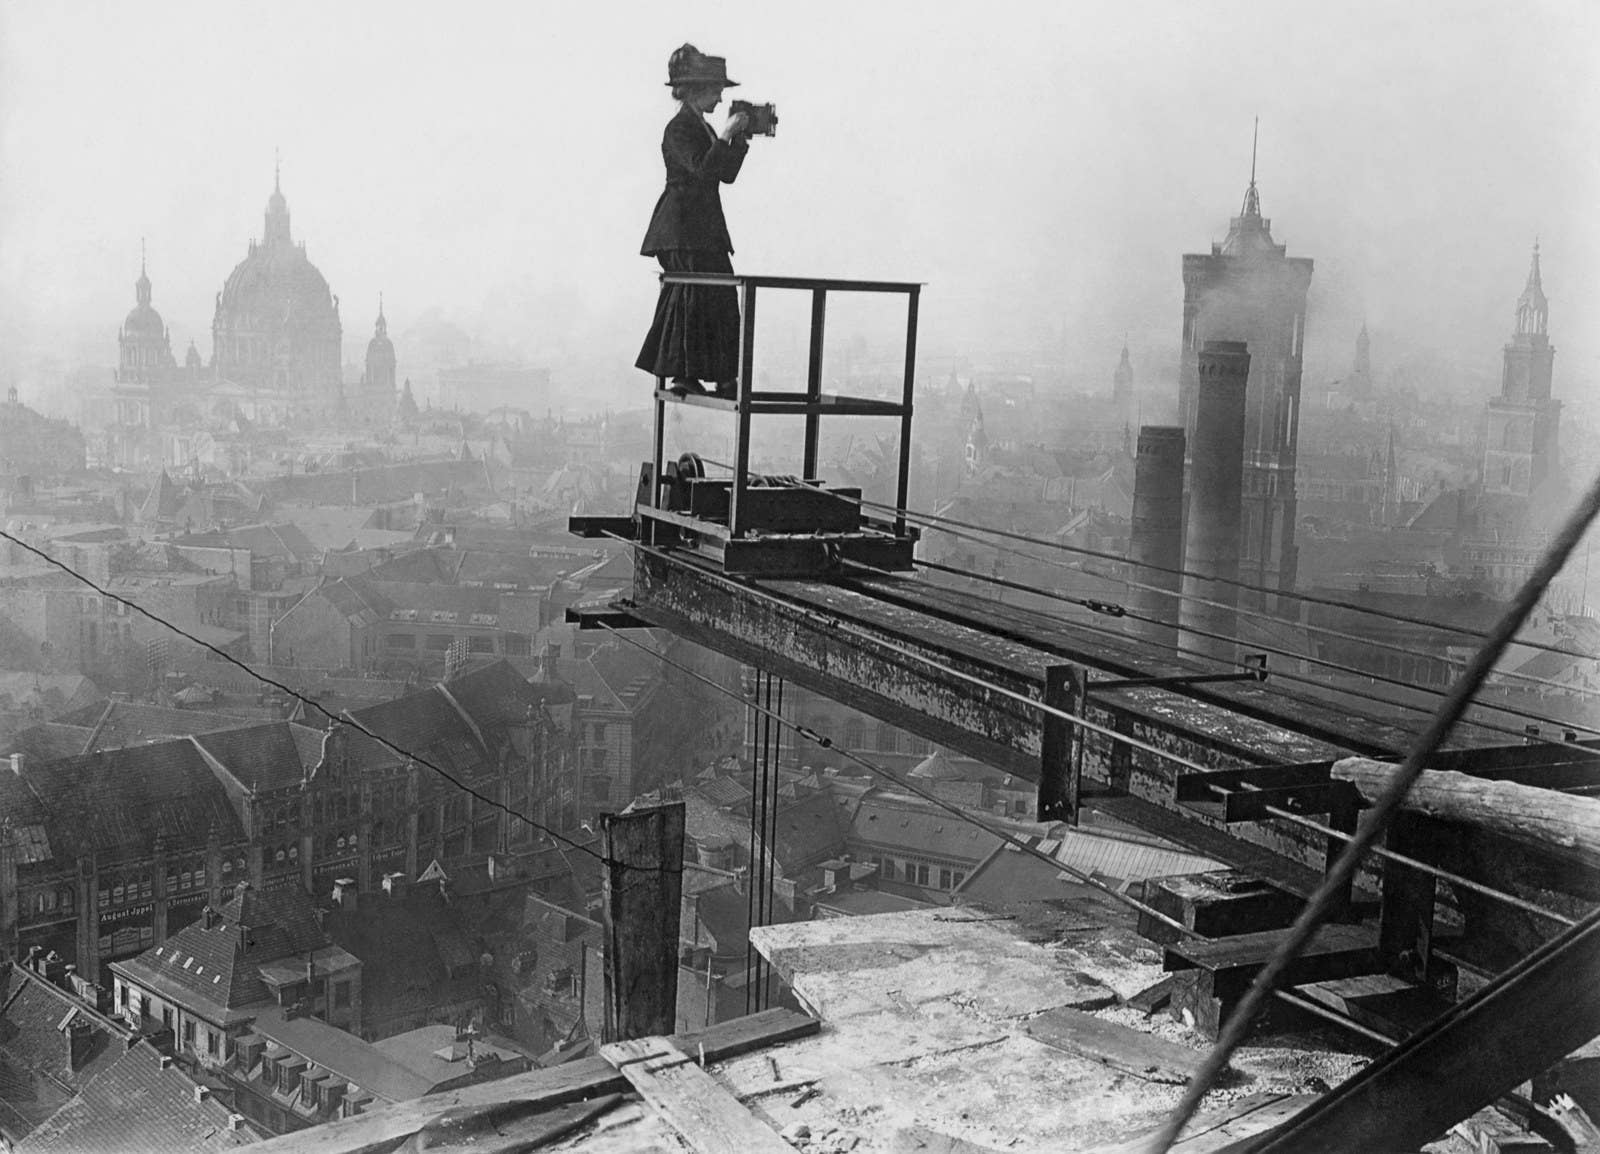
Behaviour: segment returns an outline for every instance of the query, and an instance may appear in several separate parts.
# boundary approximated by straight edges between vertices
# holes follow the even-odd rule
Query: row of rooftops
[[[148,854],[159,837],[170,851],[204,844],[213,837],[225,845],[245,839],[245,829],[229,793],[242,797],[293,787],[314,776],[325,755],[328,731],[284,721],[247,725],[212,730],[210,719],[177,711],[200,722],[189,735],[37,762],[18,756],[0,777],[0,805],[9,816],[12,845],[30,860],[63,866],[91,852],[111,860]],[[400,747],[467,769],[496,766],[495,734],[506,725],[526,725],[530,716],[562,695],[557,687],[534,685],[502,661],[477,668],[448,683],[349,713],[352,720]],[[343,755],[355,771],[396,766],[401,760],[392,749],[346,726],[336,730]]]
[[[229,1149],[255,1142],[260,1136],[157,1048],[123,1023],[100,1013],[45,976],[42,958],[37,972],[17,963],[0,969],[0,1134],[18,1151],[165,1150],[210,1151]]]

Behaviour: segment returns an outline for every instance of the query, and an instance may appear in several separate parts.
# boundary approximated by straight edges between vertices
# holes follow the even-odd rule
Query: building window
[[[504,652],[510,656],[529,656],[531,652],[531,641],[529,635],[522,633],[508,633],[503,635]]]
[[[344,1009],[349,1007],[351,1003],[351,983],[346,981],[334,983],[334,1008],[339,1009]]]
[[[938,884],[940,889],[945,890],[951,889],[953,885],[952,878],[952,871],[946,868],[939,869],[939,880]]]
[[[878,752],[894,753],[896,749],[896,732],[894,728],[888,725],[880,724],[877,729],[876,740]]]
[[[425,642],[425,648],[430,651],[445,651],[449,649],[454,639],[448,635],[427,635]]]
[[[195,1022],[191,1019],[185,1019],[183,1022],[182,1032],[183,1042],[184,1046],[192,1049],[195,1044]]]
[[[491,636],[471,636],[468,640],[468,650],[472,653],[486,653],[491,654],[495,652],[494,640]]]
[[[392,650],[416,650],[416,637],[410,634],[396,633],[387,635],[385,639],[385,648]]]

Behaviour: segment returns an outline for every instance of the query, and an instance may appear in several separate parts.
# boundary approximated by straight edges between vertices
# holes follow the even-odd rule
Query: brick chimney
[[[68,1065],[68,1070],[75,1071],[81,1069],[91,1056],[94,1040],[94,1027],[90,1022],[81,1020],[75,1014],[63,1031],[66,1042]]]
[[[246,1119],[242,1114],[236,1113],[230,1113],[227,1120],[227,1126],[230,1131],[238,1131],[243,1129]]]
[[[1242,546],[1242,488],[1247,379],[1252,357],[1243,341],[1207,340],[1199,352],[1195,426],[1190,451],[1190,483],[1185,568],[1203,576],[1184,579],[1181,613],[1182,647],[1232,661],[1236,654],[1237,615],[1239,566]],[[1205,636],[1191,629],[1215,635]]]
[[[1142,585],[1155,588],[1130,588],[1127,596],[1140,615],[1154,621],[1128,621],[1127,631],[1159,644],[1177,646],[1181,579],[1175,571],[1183,566],[1183,477],[1186,436],[1182,427],[1142,426],[1138,435],[1129,554],[1129,559],[1137,564],[1131,576]]]
[[[401,900],[407,895],[409,880],[406,874],[402,872],[392,872],[384,875],[383,880],[383,888],[386,895],[393,900]]]
[[[332,892],[332,901],[347,912],[354,913],[357,908],[357,884],[354,878],[343,877],[335,879]]]
[[[14,775],[20,778],[23,774],[25,759],[23,753],[11,753],[9,757],[10,768]]]
[[[42,961],[40,971],[41,975],[52,984],[59,986],[64,986],[66,974],[66,964],[56,951],[51,950]]]

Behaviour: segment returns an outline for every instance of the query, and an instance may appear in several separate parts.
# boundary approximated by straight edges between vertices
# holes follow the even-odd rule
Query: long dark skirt
[[[650,329],[636,361],[636,367],[659,377],[692,379],[712,383],[736,380],[738,373],[740,319],[737,292],[733,287],[715,286],[663,285]],[[728,253],[709,250],[672,250],[656,254],[664,271],[733,272]]]

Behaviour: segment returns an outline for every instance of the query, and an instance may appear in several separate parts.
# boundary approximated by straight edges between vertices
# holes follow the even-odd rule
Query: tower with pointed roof
[[[171,350],[169,333],[162,317],[152,305],[152,284],[147,272],[147,266],[141,243],[141,269],[136,285],[136,304],[125,319],[119,333],[119,363],[115,380],[128,384],[151,384],[165,381],[177,367]]]
[[[387,324],[381,294],[373,335],[367,347],[364,370],[360,385],[360,395],[356,402],[354,415],[364,423],[387,422],[393,413],[396,402],[396,355],[393,343],[387,334]]]
[[[1239,214],[1231,219],[1225,240],[1213,243],[1210,253],[1182,256],[1184,291],[1180,369],[1180,401],[1189,442],[1193,443],[1199,386],[1198,353],[1208,339],[1246,342],[1251,359],[1246,391],[1240,580],[1285,591],[1295,588],[1297,562],[1295,469],[1307,300],[1313,265],[1310,258],[1286,256],[1286,247],[1273,241],[1270,219],[1262,215],[1253,144],[1250,178]],[[1243,602],[1261,604],[1260,595],[1242,593]]]
[[[1129,349],[1125,338],[1121,351],[1120,361],[1113,373],[1113,400],[1119,419],[1125,430],[1135,428],[1139,422],[1137,400],[1134,388],[1134,375],[1131,365]]]
[[[1373,385],[1370,355],[1370,338],[1365,320],[1356,338],[1356,349],[1347,391],[1354,397],[1361,399],[1369,399],[1373,391]]]
[[[1536,241],[1524,290],[1516,302],[1513,336],[1503,349],[1502,391],[1488,403],[1483,464],[1483,488],[1486,495],[1519,498],[1530,497],[1559,474],[1559,432],[1560,402],[1551,397],[1555,350],[1548,337],[1548,303],[1542,285],[1540,248]]]

